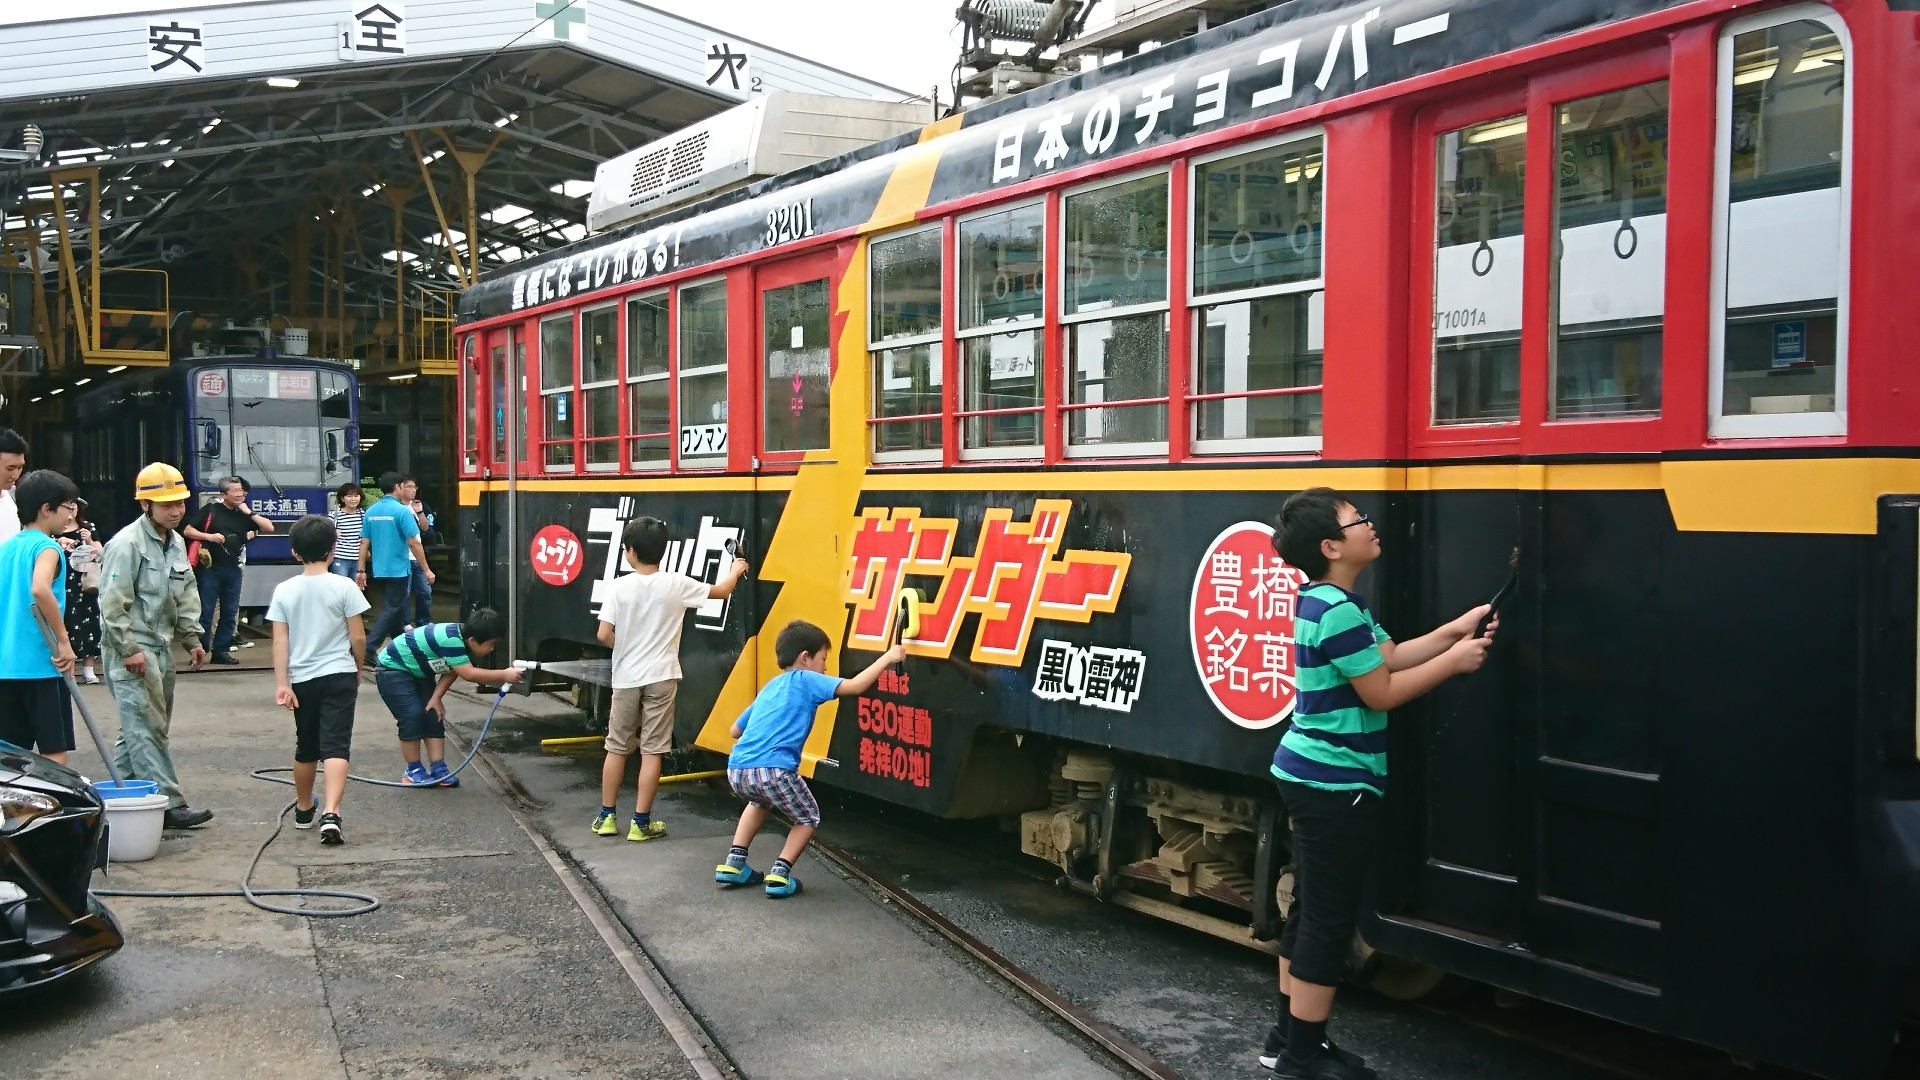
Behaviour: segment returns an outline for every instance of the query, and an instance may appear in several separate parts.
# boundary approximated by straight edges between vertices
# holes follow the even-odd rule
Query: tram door
[[[814,470],[837,470],[842,459],[852,468],[858,448],[834,447],[830,392],[834,361],[831,333],[837,259],[831,252],[783,261],[757,269],[754,281],[753,319],[758,360],[753,408],[756,481],[754,519],[747,536],[748,547],[762,564],[769,558],[768,546],[778,531],[783,545],[782,560],[801,559],[799,566],[839,566],[838,533],[857,511],[851,501],[837,507],[832,500],[850,493]],[[781,590],[803,590],[797,597],[806,611],[825,612],[840,606],[833,574],[815,571],[785,582]],[[808,753],[823,751],[809,743]]]
[[[497,481],[519,473],[525,453],[525,433],[520,419],[525,415],[517,403],[523,390],[524,344],[518,341],[513,327],[487,332],[482,348],[481,377],[473,381],[476,400],[468,415],[475,417],[475,451],[482,465],[482,475]],[[517,585],[517,560],[508,556],[517,549],[511,530],[517,525],[509,494],[494,486],[482,495],[475,522],[477,563],[469,579],[480,586],[471,593],[480,604],[511,613],[519,607],[511,602]]]

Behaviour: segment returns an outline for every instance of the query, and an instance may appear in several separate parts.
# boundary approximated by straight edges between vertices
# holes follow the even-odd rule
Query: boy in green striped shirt
[[[1344,975],[1368,871],[1380,833],[1387,772],[1387,713],[1454,676],[1477,670],[1484,662],[1496,620],[1483,637],[1473,633],[1489,606],[1475,608],[1423,637],[1396,645],[1354,590],[1359,574],[1379,556],[1382,543],[1369,518],[1331,489],[1317,488],[1295,494],[1284,503],[1273,542],[1280,557],[1312,579],[1298,594],[1293,625],[1298,697],[1288,728],[1270,767],[1287,810],[1293,845],[1294,897],[1279,943],[1279,1021],[1270,1030],[1259,1062],[1286,1080],[1370,1080],[1375,1075],[1357,1056],[1335,1047],[1325,1035],[1336,986]]]
[[[523,677],[519,668],[489,669],[475,667],[472,660],[490,655],[505,628],[503,616],[483,607],[472,612],[464,622],[427,624],[397,636],[378,653],[375,675],[377,690],[396,720],[401,754],[406,762],[403,783],[456,788],[460,783],[444,763],[444,695],[458,678],[481,684],[515,684]]]

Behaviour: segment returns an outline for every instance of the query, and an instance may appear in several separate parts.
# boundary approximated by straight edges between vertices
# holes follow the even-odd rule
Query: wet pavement
[[[111,899],[129,942],[118,954],[80,975],[0,1007],[0,1056],[7,1078],[165,1078],[604,1077],[682,1078],[695,1075],[576,905],[514,821],[499,788],[471,769],[460,789],[382,789],[352,784],[343,808],[348,844],[322,849],[316,832],[287,829],[263,858],[255,886],[343,888],[377,894],[385,906],[372,914],[344,920],[313,920],[258,912],[233,899]],[[154,861],[112,865],[107,887],[126,889],[231,889],[292,791],[247,777],[250,769],[291,762],[292,720],[271,704],[271,678],[265,673],[220,672],[181,677],[173,733],[176,760],[191,804],[217,812],[211,824],[189,832],[168,832]],[[399,760],[384,709],[368,683],[359,702],[356,771],[395,776]],[[87,687],[83,696],[111,739],[116,720],[105,687]],[[85,735],[72,763],[89,776],[105,775]]]

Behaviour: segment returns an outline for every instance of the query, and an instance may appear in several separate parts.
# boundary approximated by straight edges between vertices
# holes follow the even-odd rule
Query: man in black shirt
[[[210,644],[213,664],[238,665],[230,650],[235,635],[243,577],[245,544],[259,533],[275,531],[271,520],[252,512],[247,502],[248,482],[239,476],[230,476],[220,481],[221,499],[195,510],[182,529],[187,538],[202,543],[202,560],[211,555],[211,565],[196,566],[201,604],[202,638]],[[213,629],[216,603],[221,609],[217,635]]]

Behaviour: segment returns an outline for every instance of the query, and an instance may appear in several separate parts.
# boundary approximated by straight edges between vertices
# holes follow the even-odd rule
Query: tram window
[[[942,443],[942,359],[941,350],[943,290],[941,227],[936,226],[874,241],[871,246],[870,323],[873,451],[877,460],[938,460]]]
[[[667,293],[662,293],[635,298],[628,303],[627,372],[629,403],[629,462],[635,469],[658,469],[667,467],[671,457],[672,428],[670,414],[670,347]]]
[[[962,363],[960,456],[968,458],[1038,457],[1042,452],[1042,321],[1044,313],[1044,205],[1036,202],[962,220],[958,224],[958,335]]]
[[[1557,110],[1559,169],[1555,194],[1556,225],[1552,386],[1554,419],[1655,415],[1660,412],[1665,284],[1668,86],[1658,82],[1562,104]]]
[[[492,462],[504,464],[507,459],[507,430],[508,376],[505,345],[492,345],[489,350],[489,364],[491,381],[492,439]]]
[[[586,468],[595,472],[617,469],[620,459],[619,400],[618,306],[607,305],[586,311],[582,316],[581,353],[581,410],[583,426],[583,447]]]
[[[1168,385],[1168,244],[1169,176],[1160,173],[1067,196],[1064,211],[1065,255],[1063,322],[1068,323],[1067,374],[1068,454],[1165,453]]]
[[[577,407],[574,401],[574,315],[567,313],[542,320],[540,324],[540,352],[539,361],[543,419],[542,436],[543,460],[546,471],[559,471],[571,468],[575,462],[574,430]]]
[[[762,291],[763,334],[764,450],[784,452],[824,449],[829,446],[832,355],[829,338],[831,285],[826,277]]]
[[[1193,414],[1193,451],[1201,453],[1318,449],[1320,442],[1324,335],[1323,254],[1324,139],[1318,136],[1202,162],[1194,165],[1193,298],[1196,305],[1221,299],[1197,312]]]
[[[1846,46],[1838,20],[1771,16],[1735,24],[1722,36],[1718,155],[1724,280],[1716,298],[1719,306],[1716,436],[1844,434],[1844,290],[1848,247]]]
[[[1443,133],[1436,139],[1436,247],[1433,296],[1434,330],[1433,417],[1436,425],[1516,421],[1520,410],[1520,343],[1523,284],[1524,172],[1527,122],[1525,116],[1513,116]]]
[[[682,466],[710,468],[724,466],[728,431],[727,371],[727,287],[724,279],[679,289],[679,377],[679,459]]]
[[[478,466],[478,427],[480,418],[477,343],[475,335],[467,335],[462,346],[461,392],[464,403],[463,465],[464,471],[471,472]]]

